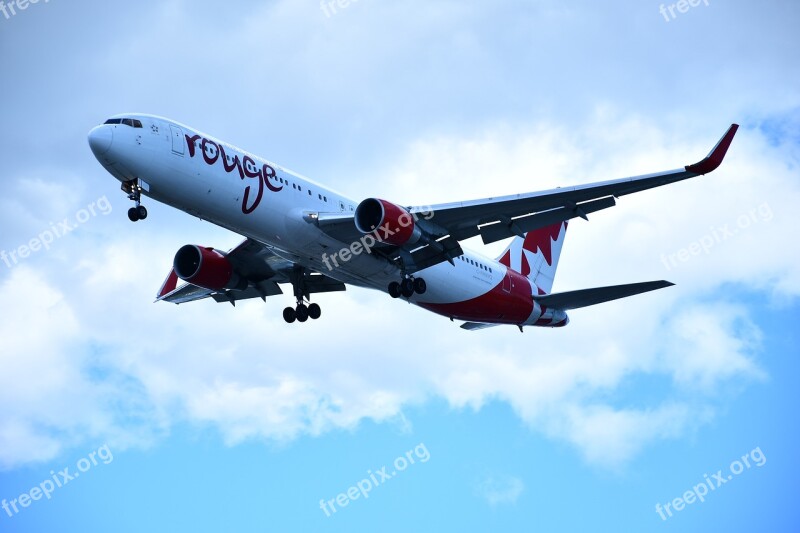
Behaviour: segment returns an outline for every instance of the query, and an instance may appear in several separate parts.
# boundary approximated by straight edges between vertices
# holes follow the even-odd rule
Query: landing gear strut
[[[402,296],[409,299],[414,294],[422,294],[426,292],[427,288],[427,284],[423,278],[415,278],[410,276],[405,278],[398,282],[391,282],[388,287],[388,292],[393,299]]]
[[[321,317],[321,309],[319,305],[315,303],[309,303],[307,306],[305,302],[309,297],[310,293],[306,289],[304,281],[304,269],[301,267],[296,267],[290,275],[291,282],[296,300],[296,307],[286,307],[283,311],[283,318],[287,323],[300,322],[306,322],[310,317],[313,321]]]
[[[122,183],[122,190],[128,193],[128,198],[136,203],[136,205],[128,210],[128,218],[133,222],[146,219],[148,214],[146,208],[141,203],[141,192],[143,189],[143,185],[137,178],[136,180]]]

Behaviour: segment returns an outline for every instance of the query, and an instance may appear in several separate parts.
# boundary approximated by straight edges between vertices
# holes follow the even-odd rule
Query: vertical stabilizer
[[[539,294],[550,293],[552,289],[555,274],[566,233],[567,221],[548,226],[526,233],[524,238],[515,237],[509,246],[498,259],[499,262],[527,277],[539,290]]]

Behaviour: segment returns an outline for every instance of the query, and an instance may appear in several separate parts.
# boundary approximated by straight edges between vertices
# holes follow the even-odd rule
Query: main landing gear
[[[312,303],[307,306],[301,301],[299,301],[295,308],[290,307],[286,307],[283,312],[283,318],[288,323],[292,323],[296,321],[301,322],[306,322],[310,317],[313,321],[321,317],[321,309],[319,305],[315,303]]]
[[[287,323],[300,322],[306,322],[310,317],[313,321],[321,317],[321,309],[319,305],[315,303],[309,303],[307,306],[304,302],[310,298],[310,292],[305,282],[305,270],[299,266],[295,266],[289,276],[293,287],[293,291],[297,302],[296,307],[286,307],[283,312],[283,318]]]
[[[123,182],[122,187],[123,191],[127,192],[130,200],[134,201],[136,205],[128,210],[128,218],[133,222],[146,219],[148,214],[146,208],[141,203],[141,191],[143,189],[138,180],[134,180],[129,182]]]
[[[391,282],[388,287],[388,292],[393,299],[402,296],[409,299],[414,294],[424,294],[427,289],[427,285],[423,278],[406,277],[399,282]]]

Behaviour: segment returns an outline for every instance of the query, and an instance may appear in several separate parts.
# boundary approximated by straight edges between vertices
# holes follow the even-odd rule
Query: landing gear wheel
[[[398,298],[401,294],[401,288],[399,283],[394,281],[389,284],[388,289],[389,294],[393,298]]]
[[[319,305],[315,303],[313,303],[308,306],[308,316],[313,320],[320,318],[321,314],[321,309]]]
[[[402,280],[400,285],[401,293],[403,297],[407,298],[411,297],[414,293],[414,282],[411,278],[406,278]]]
[[[415,293],[420,294],[425,294],[427,287],[427,285],[423,278],[415,278],[413,281],[413,288]]]
[[[294,309],[290,307],[288,307],[283,310],[283,316],[284,320],[288,323],[293,323],[296,319],[297,318],[296,313]]]
[[[309,309],[305,305],[301,303],[302,304],[298,304],[295,310],[297,320],[302,323],[308,320],[309,316]]]
[[[123,191],[127,193],[128,199],[134,202],[136,205],[128,210],[128,218],[133,222],[146,219],[147,217],[147,211],[145,207],[141,205],[141,194],[142,190],[147,189],[149,190],[148,186],[138,178],[124,182],[121,187]]]

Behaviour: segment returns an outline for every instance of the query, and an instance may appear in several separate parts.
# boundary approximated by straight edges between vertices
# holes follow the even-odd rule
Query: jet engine
[[[354,221],[357,229],[364,234],[375,232],[378,241],[398,246],[413,244],[420,240],[422,233],[415,223],[415,217],[402,207],[382,199],[370,198],[361,202],[356,209]]]
[[[210,247],[202,247],[195,245],[185,245],[179,249],[174,258],[173,267],[178,277],[185,281],[210,290],[219,291],[226,289],[237,290],[245,290],[248,285],[247,281],[235,273],[233,266],[227,258],[219,251]]]

